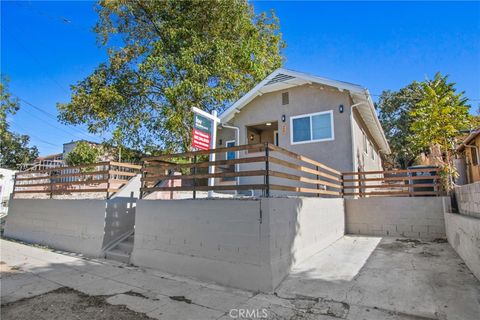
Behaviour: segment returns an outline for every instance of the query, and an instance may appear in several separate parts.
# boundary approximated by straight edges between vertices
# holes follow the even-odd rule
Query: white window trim
[[[329,110],[329,111],[318,112],[293,116],[290,117],[290,141],[291,145],[293,145],[311,143],[326,141],[332,141],[335,139],[334,134],[334,129],[333,110]],[[330,138],[320,139],[312,139],[312,134],[313,130],[312,125],[312,117],[317,115],[321,115],[324,114],[330,114],[331,130],[331,136]],[[293,139],[293,120],[297,119],[298,118],[303,118],[305,117],[309,117],[310,121],[310,139],[311,140],[294,142]]]
[[[225,147],[227,147],[230,142],[236,143],[236,141],[234,140],[229,140],[225,141]],[[225,160],[229,159],[228,158],[228,153],[232,151],[227,151],[229,152],[225,152]],[[235,159],[237,158],[237,154],[235,152]]]
[[[274,130],[273,132],[274,136],[274,145],[278,146],[278,140],[277,138],[278,134],[278,130]]]
[[[362,131],[363,137],[362,141],[363,145],[363,153],[368,156],[368,146],[369,142],[368,137],[364,131]]]

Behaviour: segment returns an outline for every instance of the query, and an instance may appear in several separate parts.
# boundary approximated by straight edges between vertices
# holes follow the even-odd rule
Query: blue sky
[[[450,75],[450,79],[457,83],[457,88],[466,92],[475,112],[480,104],[480,2],[420,2],[366,2],[252,2],[257,12],[274,9],[280,20],[283,37],[287,43],[285,67],[339,80],[360,84],[368,88],[376,101],[378,94],[387,89],[396,90],[414,80],[423,80],[438,71]],[[19,2],[1,1],[1,73],[10,76],[10,90],[22,100],[22,110],[10,119],[12,130],[30,135],[32,143],[38,146],[42,154],[61,152],[62,143],[81,138],[101,141],[103,137],[91,137],[83,127],[70,127],[62,125],[55,120],[57,102],[69,101],[69,86],[90,74],[98,64],[106,59],[105,49],[97,47],[95,34],[91,30],[97,19],[92,2]]]

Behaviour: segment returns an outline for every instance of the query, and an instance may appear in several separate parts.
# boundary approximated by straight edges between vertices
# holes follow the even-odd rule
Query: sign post
[[[216,139],[217,125],[220,121],[215,110],[210,114],[202,110],[192,106],[192,111],[194,114],[194,123],[192,135],[192,146],[201,150],[207,150],[216,148]],[[214,186],[214,178],[208,178],[208,186]],[[211,162],[215,161],[215,153],[210,153],[209,160]],[[215,173],[215,166],[209,166],[209,174]],[[208,197],[213,197],[213,191],[209,189],[208,193]]]

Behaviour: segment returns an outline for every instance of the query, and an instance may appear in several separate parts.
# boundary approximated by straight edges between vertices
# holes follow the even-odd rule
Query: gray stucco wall
[[[463,215],[445,212],[445,218],[447,239],[450,244],[465,262],[466,264],[476,277],[480,280],[480,218],[463,216]]]
[[[101,256],[104,233],[105,207],[105,200],[61,200],[39,199],[13,199],[11,204],[5,227],[5,236],[24,241],[48,246],[57,249],[80,253],[94,257]]]
[[[246,126],[259,124],[278,121],[279,146],[321,162],[342,171],[350,171],[353,165],[352,161],[351,132],[349,116],[349,108],[351,100],[347,92],[342,92],[334,88],[312,84],[292,88],[287,90],[264,94],[256,98],[240,110],[230,123],[240,128],[240,144],[247,144]],[[290,140],[290,117],[293,116],[329,110],[333,111],[335,140],[291,145]],[[223,129],[218,133],[218,138],[224,141],[234,139],[234,131],[230,129]],[[282,92],[289,91],[289,105],[282,105]],[[339,113],[338,108],[340,104],[344,105],[344,113]],[[281,121],[282,115],[286,116],[286,122]]]
[[[480,182],[475,182],[477,183],[468,184],[460,186],[455,186],[455,193],[458,206],[460,213],[467,215],[470,215],[475,217],[480,218]]]
[[[303,199],[271,198],[252,200],[139,200],[137,208],[134,249],[132,253],[132,263],[141,266],[155,268],[172,273],[197,278],[204,281],[212,281],[225,285],[249,290],[272,291],[288,273],[294,263],[299,262],[324,248],[344,235],[343,199],[325,199],[317,198]]]
[[[371,198],[349,199],[345,199],[346,230],[348,234],[352,234],[384,236],[409,237],[430,240],[445,237],[445,229],[444,212],[448,211],[450,198],[446,197],[369,197]]]
[[[382,166],[378,150],[370,134],[354,109],[353,126],[354,137],[352,140],[352,130],[350,113],[352,102],[347,92],[342,92],[335,88],[314,84],[291,88],[284,91],[267,93],[257,97],[244,107],[234,117],[229,124],[239,128],[239,144],[248,144],[247,126],[262,124],[269,122],[278,122],[278,142],[279,146],[318,161],[339,171],[355,171],[352,153],[356,149],[357,163],[365,170],[381,170]],[[334,140],[291,145],[291,138],[290,117],[312,113],[332,110],[334,127]],[[235,130],[224,128],[219,130],[217,145],[221,140],[224,147],[226,141],[235,139]],[[275,178],[270,182],[301,187],[315,188],[315,186],[302,184],[279,178]],[[254,184],[263,183],[263,178],[247,177],[239,177],[240,184]],[[243,164],[239,166],[241,171],[247,170],[264,169],[264,163],[257,164]],[[364,131],[369,142],[368,155],[363,152],[363,133]],[[238,157],[259,156],[264,154],[240,151]],[[282,92],[289,92],[289,105],[282,105]],[[273,165],[274,170],[278,169],[298,175],[299,171]],[[273,195],[285,195],[285,192],[273,191]],[[344,105],[344,113],[339,112],[339,105]],[[217,159],[225,159],[225,154],[218,154]],[[282,115],[287,119],[282,123]],[[288,157],[287,161],[296,162]],[[218,178],[216,184],[222,183]],[[279,157],[274,152],[272,156]],[[372,153],[376,154],[373,160]],[[312,174],[311,178],[315,178]]]

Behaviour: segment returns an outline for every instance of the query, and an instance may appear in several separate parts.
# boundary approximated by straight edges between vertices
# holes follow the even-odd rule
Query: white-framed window
[[[333,110],[328,111],[294,116],[290,117],[290,132],[291,144],[298,144],[334,140]]]
[[[363,151],[367,156],[368,154],[368,142],[369,144],[367,136],[362,130],[363,136]]]
[[[228,160],[232,160],[236,158],[236,154],[235,151],[228,151],[230,152],[226,152],[225,159]],[[235,146],[235,140],[228,140],[230,141],[226,141],[225,144],[226,147],[231,147]]]

